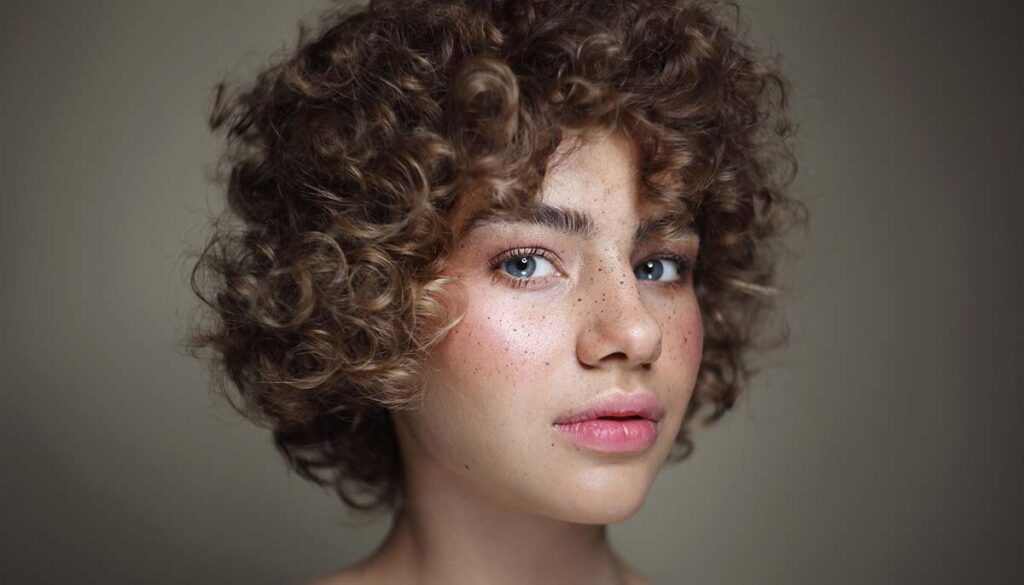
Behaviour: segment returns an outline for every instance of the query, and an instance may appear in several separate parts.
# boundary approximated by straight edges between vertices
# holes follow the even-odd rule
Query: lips
[[[560,435],[576,445],[585,449],[605,453],[637,453],[647,450],[657,439],[658,423],[665,413],[658,399],[649,393],[624,393],[620,391],[613,391],[598,398],[582,409],[559,417],[553,425]]]
[[[580,410],[561,416],[555,421],[556,425],[567,424],[596,419],[644,419],[657,422],[664,416],[664,410],[657,398],[653,394],[645,393],[626,393],[619,391],[615,391],[600,396]]]

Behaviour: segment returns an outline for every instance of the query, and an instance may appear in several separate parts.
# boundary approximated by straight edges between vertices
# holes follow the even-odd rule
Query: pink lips
[[[657,439],[658,423],[665,412],[659,402],[652,394],[615,392],[600,397],[582,410],[562,417],[555,421],[554,426],[564,436],[579,446],[599,452],[612,453],[633,453],[643,451],[650,447]]]

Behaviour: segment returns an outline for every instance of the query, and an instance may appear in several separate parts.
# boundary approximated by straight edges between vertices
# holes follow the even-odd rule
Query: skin
[[[661,281],[644,280],[635,272],[646,260],[664,258],[664,251],[695,260],[700,242],[694,233],[632,245],[633,231],[642,218],[660,216],[641,202],[634,145],[620,134],[589,141],[573,152],[559,148],[541,191],[541,202],[590,214],[596,226],[590,241],[546,227],[522,223],[487,223],[460,238],[446,265],[446,272],[460,277],[466,297],[452,293],[452,303],[466,302],[466,315],[432,354],[428,390],[420,408],[393,413],[407,476],[407,497],[382,548],[362,563],[322,583],[644,583],[642,579],[615,555],[606,537],[606,525],[626,519],[641,507],[673,444],[695,384],[701,358],[703,334],[700,310],[688,271],[672,276],[674,261],[663,260]],[[666,410],[655,443],[642,453],[618,454],[595,453],[571,443],[552,424],[613,388],[654,393]],[[515,261],[493,268],[493,258],[516,248],[541,248],[551,252],[547,260],[536,258],[529,285],[515,288]],[[452,215],[457,234],[473,211],[467,203]],[[682,286],[670,287],[663,282],[678,279]]]

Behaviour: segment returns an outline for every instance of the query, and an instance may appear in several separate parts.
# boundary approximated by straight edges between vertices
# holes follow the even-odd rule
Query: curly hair
[[[734,4],[699,0],[441,0],[373,0],[365,7],[329,9],[312,30],[302,27],[298,45],[239,90],[219,84],[209,126],[227,135],[222,171],[228,205],[191,272],[191,287],[208,307],[187,338],[194,354],[208,353],[218,387],[243,415],[272,430],[276,446],[300,476],[336,491],[344,502],[357,509],[393,508],[402,495],[403,470],[389,411],[410,405],[422,391],[422,369],[431,351],[458,321],[438,293],[450,281],[441,271],[456,238],[450,220],[457,202],[471,194],[495,210],[512,211],[535,203],[550,158],[565,136],[622,130],[637,146],[643,197],[689,214],[702,242],[693,280],[705,327],[702,363],[673,458],[682,459],[691,453],[690,421],[713,422],[730,409],[751,375],[750,351],[769,347],[761,327],[774,303],[774,274],[783,233],[804,215],[804,206],[785,193],[797,167],[788,140],[795,128],[788,115],[788,83],[774,60],[760,57],[738,31],[739,9]]]

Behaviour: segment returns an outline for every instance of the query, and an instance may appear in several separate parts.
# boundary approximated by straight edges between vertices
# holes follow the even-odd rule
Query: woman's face
[[[465,317],[433,352],[422,408],[396,413],[396,425],[410,483],[441,480],[446,490],[465,490],[535,514],[577,523],[603,524],[623,520],[638,510],[673,444],[694,387],[702,353],[702,321],[688,266],[696,260],[699,241],[693,230],[643,230],[647,235],[634,242],[641,221],[663,218],[657,209],[641,209],[633,145],[619,134],[602,141],[587,143],[555,164],[547,174],[540,198],[547,212],[518,220],[498,219],[459,207],[453,218],[456,234],[466,227],[446,265],[446,273],[460,277],[467,293]]]

